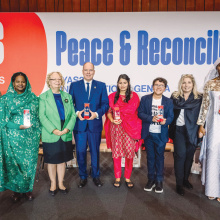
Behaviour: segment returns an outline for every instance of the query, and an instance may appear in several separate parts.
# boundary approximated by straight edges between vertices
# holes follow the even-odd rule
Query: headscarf
[[[7,110],[12,111],[16,111],[16,109],[19,109],[25,106],[27,103],[32,102],[33,99],[37,99],[36,95],[33,92],[32,94],[32,89],[28,79],[26,75],[26,79],[27,81],[25,90],[22,94],[18,94],[15,90],[13,84],[12,79],[11,77],[11,82],[8,88],[7,92],[2,98],[4,97],[5,99],[6,97],[10,100],[11,100],[8,104],[9,109]]]
[[[204,86],[208,81],[213,79],[219,76],[219,74],[216,68],[220,62],[220,58],[218,58],[214,63],[212,67],[206,76],[204,82],[203,89],[204,87]]]
[[[39,107],[39,103],[38,98],[35,94],[31,92],[31,87],[28,78],[26,77],[27,82],[25,90],[22,94],[18,94],[14,89],[12,79],[7,91],[7,93],[0,98],[0,134],[1,138],[0,143],[1,147],[0,166],[0,191],[5,191],[3,190],[9,189],[13,191],[23,193],[28,192],[33,190],[34,178],[36,170],[38,155],[39,144],[40,134],[40,123],[38,113]],[[23,130],[19,129],[19,125],[23,125],[23,114],[25,108],[30,110],[31,127]]]

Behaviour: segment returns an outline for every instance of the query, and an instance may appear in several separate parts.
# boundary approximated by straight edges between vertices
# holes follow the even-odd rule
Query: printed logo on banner
[[[24,72],[28,77],[32,87],[32,91],[37,95],[38,95],[42,92],[45,82],[47,71],[47,45],[46,36],[45,32],[44,27],[39,17],[34,13],[0,13],[0,86],[1,84],[0,90],[2,94],[5,94],[10,83],[11,77],[15,72]]]

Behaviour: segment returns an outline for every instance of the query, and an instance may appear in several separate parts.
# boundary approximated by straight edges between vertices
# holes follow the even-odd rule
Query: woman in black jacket
[[[202,100],[202,94],[198,93],[195,80],[192,74],[186,74],[182,75],[178,85],[178,90],[172,94],[171,99],[173,99],[174,109],[174,119],[169,128],[169,134],[170,138],[174,140],[174,165],[176,180],[176,189],[177,193],[183,196],[184,192],[183,186],[188,189],[193,189],[192,185],[188,180],[193,160],[194,155],[198,141],[198,128],[197,121],[199,113]]]

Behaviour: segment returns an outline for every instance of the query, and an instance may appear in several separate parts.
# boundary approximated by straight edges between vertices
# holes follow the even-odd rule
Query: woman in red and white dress
[[[108,148],[111,148],[114,165],[115,181],[113,185],[118,188],[121,184],[121,161],[122,157],[125,157],[125,170],[124,174],[126,186],[129,188],[133,188],[134,184],[131,182],[130,177],[132,172],[133,164],[133,160],[135,156],[135,151],[137,151],[142,142],[140,141],[141,135],[142,121],[138,118],[137,114],[137,110],[139,106],[140,102],[138,95],[134,92],[131,92],[130,79],[125,73],[119,76],[117,83],[117,91],[109,95],[109,105],[110,107],[106,115],[107,115],[105,123],[105,129],[107,145]],[[116,119],[115,116],[119,111],[120,119]]]

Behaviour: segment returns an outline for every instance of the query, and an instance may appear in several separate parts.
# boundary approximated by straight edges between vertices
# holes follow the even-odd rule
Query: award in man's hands
[[[90,104],[88,103],[84,103],[84,119],[88,119],[91,117],[89,116],[90,110]]]

